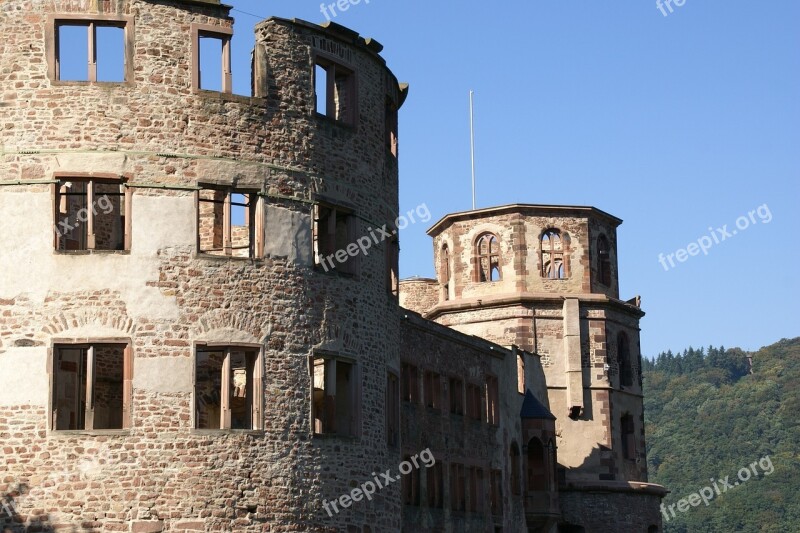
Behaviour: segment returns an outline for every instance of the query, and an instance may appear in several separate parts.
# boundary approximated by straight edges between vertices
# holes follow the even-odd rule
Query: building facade
[[[428,231],[433,238],[437,280],[413,279],[402,282],[400,303],[427,318],[461,332],[534,355],[546,382],[546,404],[556,418],[559,494],[562,528],[578,527],[646,532],[651,527],[659,528],[658,504],[664,489],[647,483],[639,330],[639,319],[643,316],[639,296],[628,301],[619,300],[616,229],[622,221],[595,208],[517,204],[446,215]],[[518,375],[524,375],[526,362],[520,358]]]
[[[0,524],[12,531],[348,531],[549,531],[580,526],[589,531],[606,508],[631,532],[659,528],[658,489],[645,484],[640,388],[601,367],[606,335],[627,334],[632,373],[637,368],[639,307],[616,300],[615,283],[603,290],[589,273],[589,245],[568,255],[581,280],[559,308],[561,284],[553,283],[539,308],[524,296],[516,306],[532,313],[529,320],[470,307],[473,295],[505,294],[469,280],[398,283],[398,236],[375,231],[398,218],[398,112],[408,94],[381,58],[381,44],[338,25],[272,18],[256,25],[249,96],[233,95],[230,8],[215,0],[10,0],[0,3],[0,243],[0,465]],[[526,261],[509,253],[511,243],[497,219],[497,268],[524,293]],[[454,255],[468,262],[468,236],[451,257],[453,274],[470,276]],[[455,240],[460,219],[455,215],[433,229]],[[575,338],[591,344],[575,364]],[[611,227],[616,219],[603,214],[596,222]],[[563,322],[564,353],[555,340]],[[627,412],[634,426],[618,427]],[[384,471],[396,479],[380,484]]]

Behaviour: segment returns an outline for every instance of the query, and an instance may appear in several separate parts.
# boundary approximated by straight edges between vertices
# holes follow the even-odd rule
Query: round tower
[[[256,26],[250,97],[232,94],[231,45],[233,18],[219,0],[172,0],[56,1],[12,0],[0,4],[0,92],[3,96],[0,165],[0,206],[4,255],[0,256],[0,428],[5,491],[26,487],[15,499],[15,518],[30,523],[113,529],[132,522],[133,531],[211,530],[274,531],[399,529],[400,491],[388,486],[372,504],[348,513],[328,513],[322,503],[349,493],[352,480],[371,480],[375,471],[400,462],[399,452],[388,447],[385,426],[364,421],[384,416],[387,369],[399,371],[396,234],[383,240],[373,230],[398,218],[397,113],[407,94],[380,56],[381,45],[333,23],[323,27],[297,20],[269,19]]]

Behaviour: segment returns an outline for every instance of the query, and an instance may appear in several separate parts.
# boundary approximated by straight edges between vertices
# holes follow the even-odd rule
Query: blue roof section
[[[532,393],[528,388],[525,395],[520,414],[521,419],[549,419],[556,420],[556,418]]]

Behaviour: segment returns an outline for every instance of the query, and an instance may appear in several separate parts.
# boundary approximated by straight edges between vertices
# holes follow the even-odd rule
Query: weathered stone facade
[[[428,231],[433,238],[438,280],[409,280],[401,285],[401,302],[426,317],[461,332],[536,354],[547,383],[547,405],[555,415],[560,475],[559,496],[564,496],[561,519],[565,525],[595,529],[647,531],[650,526],[661,527],[657,504],[664,489],[647,483],[638,321],[643,315],[637,298],[627,302],[619,301],[616,228],[622,221],[595,208],[560,206],[512,205],[447,215]],[[574,511],[584,497],[615,512],[599,513]],[[611,516],[635,501],[635,515],[617,523],[601,516]],[[483,248],[487,235],[494,244]],[[428,305],[436,294],[440,297],[435,305]]]
[[[0,243],[0,475],[0,523],[15,531],[347,531],[525,531],[533,524],[550,531],[559,519],[555,441],[570,483],[606,474],[618,480],[646,479],[644,468],[619,461],[615,414],[620,408],[641,414],[640,389],[619,395],[603,372],[610,328],[627,330],[638,354],[638,309],[616,301],[616,282],[594,301],[584,294],[600,292],[589,270],[591,238],[577,219],[566,228],[575,234],[574,278],[567,284],[519,277],[508,290],[553,292],[542,305],[438,313],[435,323],[397,305],[395,240],[374,238],[374,229],[398,218],[397,112],[408,94],[380,57],[381,44],[339,26],[273,18],[256,25],[251,98],[230,94],[229,36],[234,25],[228,7],[212,0],[9,0],[0,5]],[[557,293],[581,299],[581,340],[588,344],[580,370],[591,375],[594,421],[555,437],[566,407],[560,352],[543,349],[550,339],[577,335],[561,328],[563,306]],[[430,479],[441,486],[430,507],[428,469],[413,474],[331,514],[325,506],[427,448],[442,469]],[[92,60],[97,27],[122,31],[122,80],[106,82]],[[59,45],[60,31],[68,26],[87,29],[89,64],[85,81],[66,81],[61,70],[72,50]],[[199,39],[210,36],[222,42],[222,91],[203,89]],[[420,281],[417,296],[400,295],[406,306],[427,313],[442,307],[444,292],[437,282]],[[467,282],[469,273],[459,267],[446,295],[453,301],[491,297],[496,291]],[[520,221],[495,221],[499,234],[506,223],[526,242],[535,242],[536,228]],[[606,448],[588,465],[580,464],[586,436]],[[453,257],[469,254],[469,238],[451,234]],[[351,253],[351,244],[371,234],[370,253]],[[509,280],[516,266],[536,269],[519,258],[500,267]],[[423,376],[411,393],[409,364]],[[329,251],[341,266],[328,269],[321,260]],[[510,257],[511,241],[501,236],[501,257]],[[433,389],[442,403],[434,408],[424,404]],[[402,383],[408,397],[386,393]],[[317,111],[324,90],[328,109]],[[326,68],[325,84],[314,68]]]

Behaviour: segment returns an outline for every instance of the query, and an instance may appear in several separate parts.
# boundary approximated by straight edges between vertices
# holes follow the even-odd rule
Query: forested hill
[[[653,360],[644,360],[645,413],[650,481],[664,485],[672,492],[664,500],[667,513],[664,522],[665,532],[768,532],[773,533],[800,532],[800,337],[779,342],[751,354],[738,349],[713,348],[685,351],[681,354],[663,353]],[[752,372],[747,358],[752,356]]]

